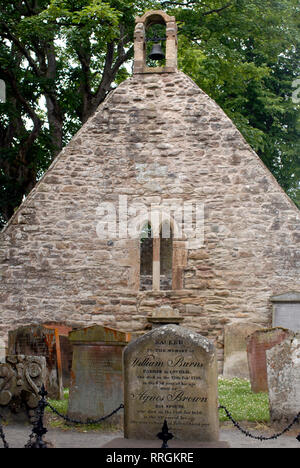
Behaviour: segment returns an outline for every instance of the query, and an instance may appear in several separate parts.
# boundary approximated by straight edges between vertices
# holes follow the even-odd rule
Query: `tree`
[[[297,0],[267,0],[263,2],[256,0],[211,1],[209,10],[203,2],[196,0],[192,1],[164,2],[167,6],[176,8],[176,16],[180,22],[180,68],[192,77],[200,87],[210,95],[223,109],[233,121],[249,143],[294,201],[299,203],[300,195],[300,105],[292,101],[293,83],[300,75],[300,6]]]
[[[79,128],[92,114],[112,88],[128,77],[128,63],[133,55],[134,17],[148,9],[163,9],[176,16],[179,24],[179,64],[181,69],[195,80],[197,84],[216,100],[237,126],[250,144],[257,152],[284,188],[295,200],[299,200],[299,105],[292,102],[292,81],[299,77],[299,33],[300,17],[298,0],[212,0],[208,1],[194,0],[162,1],[136,0],[15,0],[11,2],[0,0],[0,78],[7,83],[7,102],[0,105],[0,225],[7,221],[53,159]]]
[[[37,180],[53,159],[81,125],[90,117],[111,89],[112,85],[117,84],[129,75],[124,65],[133,55],[133,41],[134,19],[137,13],[141,12],[139,3],[145,8],[149,2],[137,2],[114,0],[107,2],[99,0],[17,0],[9,3],[5,0],[0,0],[0,78],[6,81],[8,99],[6,104],[1,105],[0,124],[0,223],[8,220],[25,195],[33,188]]]

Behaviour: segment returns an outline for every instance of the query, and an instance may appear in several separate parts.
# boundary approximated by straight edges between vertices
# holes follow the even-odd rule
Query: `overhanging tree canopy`
[[[213,0],[203,2],[199,0],[165,1],[129,0],[17,0],[10,2],[0,0],[0,78],[5,81],[7,88],[7,102],[0,105],[0,223],[4,224],[49,165],[51,161],[77,130],[93,113],[112,88],[128,77],[128,63],[132,57],[134,18],[149,9],[162,9],[176,16],[179,24],[179,66],[186,73],[223,108],[292,198],[300,203],[299,187],[300,173],[300,106],[292,100],[292,82],[300,76],[299,64],[300,52],[300,8],[297,0]]]

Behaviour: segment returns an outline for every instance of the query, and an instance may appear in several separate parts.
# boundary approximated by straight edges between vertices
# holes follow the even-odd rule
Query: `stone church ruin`
[[[151,327],[149,320],[158,309],[168,307],[183,317],[185,326],[215,341],[221,364],[223,356],[224,327],[236,323],[272,327],[272,297],[292,291],[300,292],[300,212],[278,184],[275,179],[220,107],[187,76],[177,69],[177,28],[175,19],[160,11],[151,11],[136,20],[134,74],[114,90],[56,158],[48,170],[16,212],[0,235],[0,337],[7,340],[8,330],[32,324],[59,323],[72,327],[87,327],[95,324],[128,332],[142,333]],[[159,24],[166,37],[163,48],[165,59],[158,68],[146,62],[146,38],[154,24]]]

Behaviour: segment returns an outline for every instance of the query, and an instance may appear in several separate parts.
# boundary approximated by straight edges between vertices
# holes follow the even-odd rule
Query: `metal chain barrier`
[[[300,412],[296,415],[292,422],[284,429],[281,432],[268,437],[262,436],[255,436],[241,427],[238,422],[234,420],[234,419],[230,413],[225,406],[219,406],[218,410],[222,409],[224,410],[227,416],[232,422],[235,427],[247,437],[249,437],[257,440],[264,441],[276,439],[278,438],[291,429],[293,425],[299,422],[300,416]],[[300,443],[300,433],[297,437],[297,439]]]
[[[33,427],[32,433],[30,434],[28,443],[25,446],[25,448],[47,448],[48,444],[43,440],[43,436],[49,431],[44,427],[44,416],[45,408],[48,407],[52,410],[51,411],[66,421],[70,423],[79,424],[97,424],[106,420],[115,414],[121,409],[125,406],[122,404],[116,409],[108,415],[100,418],[96,420],[91,420],[89,419],[85,422],[74,419],[62,414],[46,400],[47,392],[45,389],[44,385],[43,385],[39,394],[41,396],[36,413],[36,418]]]
[[[89,425],[94,424],[98,424],[108,419],[122,409],[124,409],[124,405],[122,404],[116,409],[108,415],[95,420],[88,419],[86,420],[88,421],[84,422],[83,421],[74,419],[62,414],[48,402],[47,401],[47,405],[52,411],[54,413],[65,420],[66,421],[74,424]]]

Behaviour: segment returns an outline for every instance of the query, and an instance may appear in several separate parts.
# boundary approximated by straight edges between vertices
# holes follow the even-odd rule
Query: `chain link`
[[[120,406],[111,413],[108,415],[100,418],[96,420],[87,419],[87,421],[85,422],[71,418],[67,416],[62,414],[48,402],[47,401],[47,405],[52,411],[54,413],[65,420],[66,421],[75,424],[87,425],[94,424],[98,424],[106,420],[111,417],[115,414],[122,409],[124,409],[124,404],[120,404]]]
[[[282,435],[290,430],[295,423],[299,421],[300,416],[300,412],[296,415],[292,422],[284,429],[281,432],[268,437],[262,436],[255,436],[241,427],[238,422],[234,420],[234,419],[230,413],[225,406],[219,406],[218,410],[222,409],[224,410],[227,416],[232,422],[235,427],[239,430],[247,437],[249,437],[257,440],[264,441],[276,439],[280,437]]]

